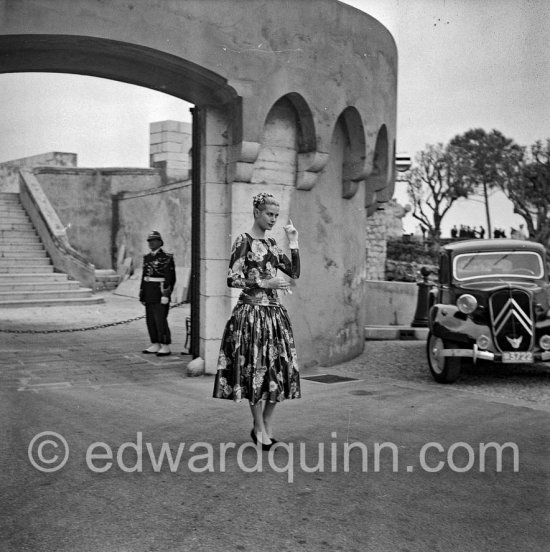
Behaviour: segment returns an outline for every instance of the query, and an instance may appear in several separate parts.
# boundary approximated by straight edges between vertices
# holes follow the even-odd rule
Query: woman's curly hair
[[[265,210],[266,205],[270,204],[271,205],[275,205],[279,206],[279,204],[272,194],[266,192],[262,192],[257,194],[257,195],[253,197],[253,207],[261,210]]]

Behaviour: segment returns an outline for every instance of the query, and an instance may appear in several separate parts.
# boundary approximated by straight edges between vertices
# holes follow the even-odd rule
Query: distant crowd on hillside
[[[475,226],[473,227],[462,225],[458,228],[455,224],[451,230],[451,238],[456,239],[468,239],[477,238],[484,239],[486,231],[483,226],[480,226],[478,231]]]
[[[484,239],[486,231],[483,226],[479,226],[479,228],[462,225],[458,228],[455,224],[451,230],[451,239],[471,239],[475,238]],[[518,229],[511,227],[510,230],[509,237],[515,239],[528,239],[528,237],[524,230],[524,225],[520,224]],[[493,232],[493,238],[506,238],[507,236],[505,230],[500,228],[495,228]]]
[[[483,226],[475,227],[476,226],[460,225],[458,228],[455,224],[450,231],[452,241],[453,240],[470,239],[484,239],[486,235],[486,231]],[[520,224],[518,230],[512,227],[510,228],[509,237],[515,239],[528,239],[528,236],[524,229],[524,225]],[[495,228],[493,232],[493,238],[507,238],[506,231],[501,228]],[[428,233],[426,228],[423,224],[418,226],[422,235],[423,241],[425,241]]]

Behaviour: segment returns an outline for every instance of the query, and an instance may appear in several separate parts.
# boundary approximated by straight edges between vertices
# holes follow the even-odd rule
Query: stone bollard
[[[412,327],[428,327],[429,292],[433,285],[427,280],[431,272],[428,268],[422,267],[420,271],[423,281],[418,282],[418,288],[417,304],[414,318],[411,324]]]
[[[201,357],[197,357],[188,363],[187,368],[187,377],[196,377],[204,375],[205,361]]]

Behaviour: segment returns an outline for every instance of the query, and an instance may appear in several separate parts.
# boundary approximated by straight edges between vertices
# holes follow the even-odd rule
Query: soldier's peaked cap
[[[148,236],[147,239],[147,241],[156,240],[160,240],[162,243],[163,241],[161,235],[158,231],[151,231]]]

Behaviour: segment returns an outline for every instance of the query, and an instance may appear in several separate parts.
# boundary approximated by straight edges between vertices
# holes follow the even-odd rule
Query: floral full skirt
[[[272,402],[280,402],[285,399],[300,398],[300,382],[294,338],[288,314],[284,306],[268,306],[239,303],[234,309],[226,325],[222,339],[213,394],[214,398],[230,399],[237,402],[246,398],[252,405],[261,400],[268,400]]]

